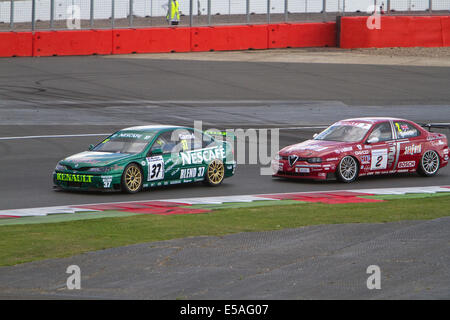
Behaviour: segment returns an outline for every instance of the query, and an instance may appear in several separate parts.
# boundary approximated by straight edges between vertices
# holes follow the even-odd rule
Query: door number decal
[[[380,149],[376,150],[372,150],[371,170],[379,170],[386,169],[387,167],[388,154],[387,149]]]
[[[151,181],[164,179],[164,161],[162,157],[163,156],[157,156],[155,157],[147,158],[148,166],[148,181]]]

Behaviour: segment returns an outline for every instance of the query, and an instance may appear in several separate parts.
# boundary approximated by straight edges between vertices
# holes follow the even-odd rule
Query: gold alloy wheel
[[[127,189],[131,192],[138,192],[142,184],[142,174],[140,169],[135,165],[131,165],[126,169],[125,176],[125,182]]]
[[[222,161],[218,159],[214,159],[209,165],[207,171],[207,180],[210,185],[217,185],[221,183],[224,178],[225,168],[224,170],[224,165]]]

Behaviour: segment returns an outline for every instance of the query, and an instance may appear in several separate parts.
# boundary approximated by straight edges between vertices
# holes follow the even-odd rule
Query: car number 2
[[[156,157],[147,158],[148,166],[148,181],[159,180],[160,180],[164,178],[164,161],[162,157],[158,156]]]
[[[377,150],[372,150],[372,154],[371,156],[372,160],[371,165],[371,170],[377,170],[386,169],[387,165],[387,158],[388,154],[387,149],[379,149]]]

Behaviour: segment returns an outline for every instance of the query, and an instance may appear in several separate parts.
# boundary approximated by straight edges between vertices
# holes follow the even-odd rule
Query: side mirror
[[[379,138],[377,137],[373,137],[369,139],[369,141],[368,139],[366,143],[369,144],[371,144],[379,142]]]
[[[159,155],[163,154],[163,153],[162,149],[158,148],[153,150],[149,153],[152,155]]]
[[[313,136],[313,138],[316,138],[318,135],[318,133],[315,133]]]
[[[92,144],[90,144],[88,148],[89,151],[92,151],[93,150],[95,146]]]

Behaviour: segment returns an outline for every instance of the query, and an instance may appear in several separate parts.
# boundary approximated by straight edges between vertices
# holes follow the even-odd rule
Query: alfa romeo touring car
[[[409,120],[392,118],[356,118],[338,121],[320,133],[314,135],[313,139],[283,148],[272,162],[273,176],[278,177],[305,179],[318,179],[323,180],[336,178],[343,182],[349,183],[361,176],[387,174],[401,172],[417,172],[424,176],[434,176],[438,170],[448,164],[449,156],[448,140],[444,134],[429,132],[417,124]]]

